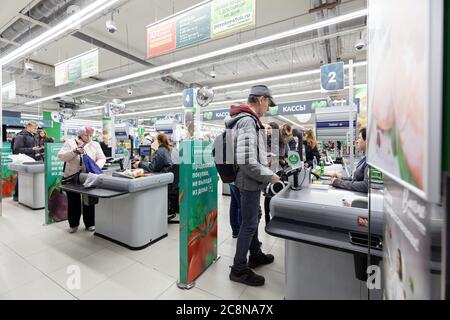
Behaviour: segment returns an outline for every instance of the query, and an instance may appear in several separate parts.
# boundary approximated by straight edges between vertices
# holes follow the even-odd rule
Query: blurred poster
[[[50,224],[54,222],[60,222],[68,219],[68,203],[67,196],[61,189],[62,185],[61,182],[63,173],[64,163],[57,156],[63,145],[63,143],[45,143],[45,157],[44,155],[45,166],[45,224]]]
[[[430,209],[428,204],[410,191],[389,178],[385,178],[384,203],[385,228],[383,256],[384,294],[385,299],[392,300],[402,300],[431,299],[431,276],[430,272],[431,246]]]
[[[386,0],[370,0],[368,6],[369,13],[368,26],[369,41],[368,74],[369,113],[368,162],[399,183],[413,191],[424,199],[435,202],[439,201],[441,157],[442,67],[442,18],[443,1],[403,0],[392,1]]]

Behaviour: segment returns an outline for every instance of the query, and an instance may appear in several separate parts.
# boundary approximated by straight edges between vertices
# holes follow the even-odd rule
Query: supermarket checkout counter
[[[37,210],[45,208],[45,174],[44,176],[45,168],[43,162],[25,162],[22,164],[15,164],[11,163],[7,165],[9,170],[17,171],[19,184],[19,195],[18,202],[34,210]]]
[[[272,198],[270,205],[272,219],[266,227],[266,232],[274,236],[285,239],[286,299],[368,299],[368,293],[366,282],[367,257],[368,249],[368,221],[367,198],[364,194],[334,188],[326,183],[322,185],[308,185],[300,190],[292,190],[290,184]],[[371,216],[371,264],[379,264],[382,256],[383,214],[383,198],[382,191],[372,191]],[[381,290],[371,290],[370,299],[381,299]]]
[[[80,174],[80,184],[63,185],[62,190],[83,194],[100,199],[96,206],[95,213],[96,235],[115,242],[133,250],[142,249],[167,236],[168,230],[167,218],[168,212],[167,202],[168,185],[173,182],[174,177],[172,173],[150,174],[140,178],[132,179],[125,178],[114,172],[107,172],[99,177],[94,188],[86,188],[82,186],[88,175]]]

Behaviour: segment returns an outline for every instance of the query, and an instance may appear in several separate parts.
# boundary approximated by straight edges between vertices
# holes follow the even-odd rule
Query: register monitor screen
[[[139,155],[142,157],[150,157],[151,155],[151,146],[149,145],[143,145],[139,146]]]

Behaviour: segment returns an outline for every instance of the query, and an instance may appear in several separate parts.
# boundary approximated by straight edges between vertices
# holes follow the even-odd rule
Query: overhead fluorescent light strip
[[[312,70],[306,71],[290,74],[284,75],[265,78],[258,80],[252,80],[238,83],[234,83],[220,86],[213,87],[212,89],[217,90],[225,89],[242,86],[247,85],[251,85],[257,83],[278,81],[293,78],[300,77],[309,75],[318,74],[320,73],[320,69],[315,69],[317,70]],[[367,61],[363,61],[354,64],[355,69],[357,67],[365,66],[367,65]],[[345,65],[345,69],[349,68],[349,64]]]
[[[47,31],[26,43],[0,59],[0,67],[22,57],[68,31],[75,28],[78,25],[94,16],[100,12],[111,6],[119,0],[98,0],[83,9],[68,18],[59,24]]]
[[[233,83],[225,85],[220,86],[212,87],[213,90],[218,90],[225,89],[247,85],[250,85],[258,83],[264,83],[276,81],[293,78],[316,74],[320,73],[320,69],[314,69],[316,70],[311,70],[290,74],[270,77],[257,80],[251,80],[237,83]],[[167,98],[182,96],[182,93],[175,93],[173,94],[157,96],[127,101],[123,102],[127,105],[137,103],[145,102]],[[354,68],[368,65],[366,61],[362,61],[354,64]],[[214,102],[216,103],[211,103],[211,105],[217,104],[220,102]],[[345,69],[348,69],[348,65],[345,65]],[[304,93],[309,93],[308,91]]]
[[[283,116],[277,116],[284,121],[288,122],[294,125],[295,126],[302,128],[304,128],[304,126],[299,124],[299,123],[294,122],[290,120]]]
[[[332,25],[362,17],[367,16],[367,9],[363,9],[352,13],[336,17],[298,28],[277,34],[241,44],[216,51],[185,59],[157,67],[152,68],[131,74],[84,87],[49,96],[39,99],[27,102],[26,105],[32,105],[63,96],[75,94],[106,86],[149,75],[186,65],[236,52],[246,49],[252,48],[257,46],[311,31],[323,28]]]
[[[182,93],[176,93],[172,94],[164,95],[160,96],[156,96],[145,98],[133,100],[127,101],[124,102],[125,105],[150,101],[156,100],[173,97],[182,96]]]
[[[149,110],[144,111],[136,112],[121,114],[117,115],[117,117],[130,116],[142,114],[146,114],[150,113],[168,111],[177,110],[181,110],[185,108],[183,107],[173,107],[171,108],[165,108]]]

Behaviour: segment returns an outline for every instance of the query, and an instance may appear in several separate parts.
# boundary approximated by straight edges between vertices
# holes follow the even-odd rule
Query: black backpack
[[[214,159],[216,168],[219,175],[223,183],[231,183],[235,181],[238,169],[237,165],[234,164],[234,144],[232,135],[230,130],[226,130],[215,138],[213,149],[212,152]]]
[[[237,174],[239,169],[238,165],[233,162],[235,162],[234,151],[234,140],[230,129],[226,129],[224,132],[217,136],[214,142],[212,153],[217,171],[223,183],[230,183],[235,182]],[[259,128],[256,120],[252,118],[255,122],[255,126],[258,133]]]

